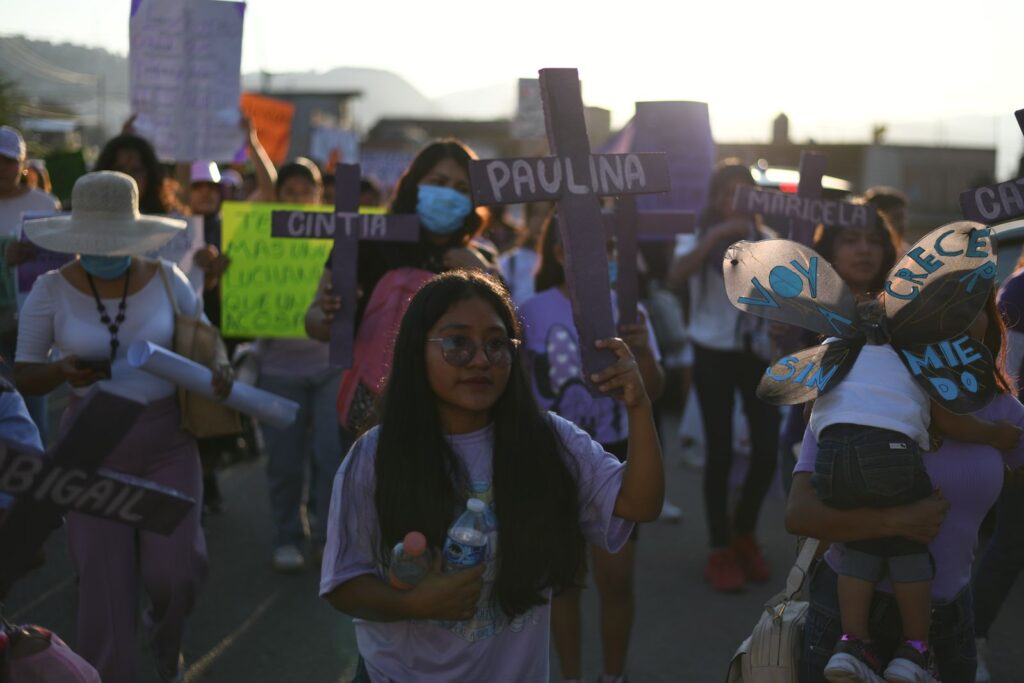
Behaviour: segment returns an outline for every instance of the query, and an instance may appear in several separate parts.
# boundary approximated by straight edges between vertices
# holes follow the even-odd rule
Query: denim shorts
[[[933,488],[924,465],[920,446],[908,436],[891,430],[848,424],[836,424],[826,428],[819,437],[818,451],[811,480],[820,500],[828,506],[843,509],[866,507],[881,508],[907,504],[926,498],[932,494]],[[926,545],[903,538],[892,537],[847,543],[841,573],[876,583],[887,571],[893,580],[903,582],[929,580],[934,573]],[[878,558],[900,558],[887,563]]]
[[[932,608],[929,641],[943,683],[974,683],[977,664],[977,655],[975,641],[975,621],[971,591],[969,585],[947,603],[933,603]],[[804,625],[802,654],[799,665],[799,683],[825,683],[824,669],[833,653],[835,644],[842,634],[837,587],[837,576],[825,562],[821,561],[812,568],[807,593],[810,605]],[[879,647],[883,660],[888,660],[897,646],[903,641],[902,626],[898,605],[891,594],[875,592],[869,618],[870,635]]]

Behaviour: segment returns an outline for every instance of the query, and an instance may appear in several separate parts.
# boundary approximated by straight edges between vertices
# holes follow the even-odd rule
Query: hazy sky
[[[779,111],[788,112],[794,137],[831,141],[867,140],[874,122],[889,122],[891,141],[1000,145],[1000,169],[1005,175],[1024,143],[1011,114],[1024,105],[1020,55],[1024,3],[1019,0],[924,1],[914,0],[713,1],[697,3],[686,0],[505,0],[250,0],[246,14],[243,71],[323,71],[339,66],[366,66],[393,70],[431,97],[531,76],[541,67],[578,66],[587,103],[612,108],[617,124],[630,117],[635,100],[690,99],[709,101],[714,132],[719,139],[766,138],[771,118]],[[127,53],[129,0],[0,0],[0,32],[101,47]]]

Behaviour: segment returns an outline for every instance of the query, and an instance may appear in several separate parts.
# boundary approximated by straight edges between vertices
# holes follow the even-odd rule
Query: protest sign
[[[419,237],[419,218],[414,214],[371,215],[359,213],[360,165],[338,164],[335,168],[335,208],[333,213],[292,211],[273,211],[272,236],[287,239],[332,237],[334,241],[331,257],[332,284],[334,291],[342,300],[341,310],[335,315],[330,327],[330,362],[333,367],[350,368],[352,364],[358,289],[357,271],[358,265],[358,245],[361,240],[388,241],[416,241]]]
[[[477,205],[517,203],[536,201],[557,201],[560,232],[565,253],[566,278],[573,310],[574,323],[579,333],[584,375],[589,385],[589,376],[615,363],[618,359],[612,351],[595,349],[595,340],[613,337],[617,334],[612,313],[605,240],[594,238],[595,227],[603,225],[598,196],[641,194],[663,192],[669,189],[667,160],[664,154],[592,155],[586,129],[579,79],[576,69],[541,69],[540,84],[549,143],[554,156],[547,157],[470,161],[470,177],[474,200]]]
[[[71,510],[166,535],[172,532],[196,502],[192,499],[170,488],[110,470],[98,470],[99,466],[129,432],[146,408],[145,404],[97,386],[84,399],[69,427],[46,458],[37,453],[22,452],[0,438],[0,491],[14,495],[16,500],[0,525],[0,545],[6,561],[19,562],[36,551],[59,525],[64,511]]]
[[[220,0],[132,0],[130,17],[129,90],[132,110],[136,115],[134,126],[139,134],[152,141],[162,161],[191,161],[199,159],[232,160],[242,135],[238,126],[239,116],[241,42],[245,3]]]
[[[966,219],[991,225],[1008,221],[1024,215],[1024,177],[965,191],[960,196],[960,202],[963,215]],[[1021,130],[1024,134],[1024,108],[1015,112],[1016,119]]]
[[[875,220],[875,211],[866,205],[823,199],[822,181],[827,161],[823,154],[805,151],[801,155],[799,170],[799,184],[795,195],[774,190],[761,190],[742,185],[737,188],[733,204],[734,210],[744,213],[784,219],[790,223],[789,239],[807,245],[811,244],[816,226],[821,223],[845,227],[873,227]]]
[[[331,207],[266,203],[224,202],[222,206],[222,252],[230,258],[232,266],[221,276],[222,334],[226,337],[256,337],[305,338],[304,320],[305,312],[312,301],[331,248],[331,239],[281,240],[271,237],[271,215],[276,210],[284,210],[331,213]]]
[[[291,129],[295,108],[291,103],[248,92],[243,92],[240,99],[240,107],[243,114],[249,118],[253,129],[257,134],[261,144],[273,162],[278,165],[283,164],[288,156]],[[239,153],[235,158],[236,161],[246,161],[246,149],[244,141]]]

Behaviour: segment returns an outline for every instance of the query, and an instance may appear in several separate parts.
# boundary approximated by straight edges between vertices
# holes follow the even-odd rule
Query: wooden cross
[[[992,225],[1009,221],[1024,216],[1024,176],[1013,180],[973,189],[961,193],[960,198],[962,213],[966,219]],[[1023,135],[1024,133],[1024,109],[1015,111],[1015,116]]]
[[[335,168],[335,213],[292,211],[273,211],[271,233],[273,237],[290,238],[334,238],[331,260],[331,272],[333,292],[341,298],[341,310],[335,315],[330,327],[330,363],[331,367],[350,368],[353,363],[353,349],[358,291],[358,246],[360,241],[418,241],[420,232],[419,220],[416,215],[389,214],[362,214],[358,213],[361,173],[359,164],[337,164]]]
[[[587,135],[577,69],[541,69],[540,84],[549,144],[554,156],[515,159],[470,161],[470,176],[474,201],[478,206],[539,201],[557,201],[560,233],[564,248],[566,277],[575,323],[580,339],[584,379],[590,386],[590,375],[615,363],[617,359],[612,351],[595,349],[595,340],[617,336],[611,306],[606,246],[598,197],[663,192],[669,189],[668,164],[664,154],[592,155]]]
[[[875,213],[867,205],[824,199],[821,182],[824,175],[827,160],[823,154],[805,151],[801,155],[798,190],[795,195],[773,190],[764,190],[746,186],[738,186],[734,200],[734,209],[743,213],[790,219],[789,239],[809,246],[812,242],[814,230],[817,224],[821,223],[846,227],[870,227],[874,225]]]
[[[618,276],[616,286],[618,309],[618,319],[620,324],[634,323],[638,320],[637,309],[639,286],[639,274],[637,270],[637,241],[673,240],[677,234],[693,233],[696,223],[696,213],[682,211],[638,212],[635,198],[631,196],[617,197],[615,211],[604,214],[607,233],[616,237]]]
[[[75,511],[162,534],[170,534],[195,504],[194,500],[177,491],[137,478],[100,468],[101,463],[129,432],[147,406],[141,403],[97,386],[85,399],[72,425],[47,456],[22,452],[0,442],[0,492],[15,495],[15,502],[0,524],[0,555],[17,564],[36,552],[52,531],[60,526],[64,511]]]

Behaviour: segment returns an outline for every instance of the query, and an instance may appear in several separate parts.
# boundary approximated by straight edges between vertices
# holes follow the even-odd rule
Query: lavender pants
[[[200,526],[200,511],[196,505],[169,537],[76,513],[69,514],[67,523],[71,555],[79,579],[78,640],[77,651],[98,670],[104,683],[131,683],[136,680],[135,647],[138,618],[138,588],[140,581],[152,604],[142,616],[159,670],[171,674],[176,671],[186,620],[193,607],[207,568],[205,539]],[[104,466],[177,489],[197,500],[202,500],[201,468],[195,439],[180,430],[177,403],[173,397],[151,403],[116,449],[104,461]],[[79,403],[74,399],[62,419],[62,432],[76,412]]]

